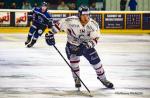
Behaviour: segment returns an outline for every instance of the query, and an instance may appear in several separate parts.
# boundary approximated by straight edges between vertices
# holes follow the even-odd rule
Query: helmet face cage
[[[44,3],[43,1],[42,6],[46,6],[46,8],[48,4],[45,2]]]
[[[42,7],[46,7],[46,10],[44,11],[47,11],[47,3],[45,2],[44,1],[41,5],[41,10],[42,8]]]
[[[86,6],[80,6],[78,10],[78,12],[79,18],[80,16],[86,14],[84,15],[89,15],[89,8]]]

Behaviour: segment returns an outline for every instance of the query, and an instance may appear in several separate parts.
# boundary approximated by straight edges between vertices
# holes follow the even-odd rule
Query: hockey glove
[[[50,30],[49,33],[46,33],[45,36],[46,43],[51,46],[56,44],[55,43],[54,35]]]

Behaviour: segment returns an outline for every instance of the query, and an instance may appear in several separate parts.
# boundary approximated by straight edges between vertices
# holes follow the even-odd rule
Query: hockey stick
[[[88,88],[81,79],[76,73],[77,72],[74,72],[72,67],[71,66],[64,57],[55,45],[53,45],[54,47],[64,60],[73,72],[81,82],[89,93],[89,96],[92,97],[90,90]]]

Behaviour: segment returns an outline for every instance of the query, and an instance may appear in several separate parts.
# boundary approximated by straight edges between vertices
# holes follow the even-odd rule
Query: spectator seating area
[[[44,1],[48,3],[48,9],[53,10],[57,10],[55,9],[62,10],[75,10],[82,4],[89,6],[91,10],[99,10],[103,9],[103,6],[101,6],[101,9],[99,5],[101,5],[99,4],[103,5],[103,0],[0,0],[0,9],[32,9],[34,7],[40,6],[43,1],[44,3]]]

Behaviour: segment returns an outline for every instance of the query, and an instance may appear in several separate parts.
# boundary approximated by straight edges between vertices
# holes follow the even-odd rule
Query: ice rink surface
[[[24,42],[26,39],[26,34],[0,34],[0,98],[89,98],[88,93],[82,85],[81,92],[77,92],[77,90],[74,86],[74,82],[69,68],[54,48],[46,45],[44,38],[45,37],[41,37],[33,48],[27,48],[24,46]],[[97,50],[102,61],[106,74],[107,78],[114,83],[115,89],[107,89],[96,79],[96,75],[94,70],[86,60],[86,59],[82,57],[80,62],[81,74],[82,79],[91,91],[93,98],[150,98],[150,36],[145,35],[143,36],[104,35],[102,35],[99,43],[96,47],[96,51]],[[62,34],[56,36],[56,45],[60,50],[66,58],[65,50],[66,36]]]

